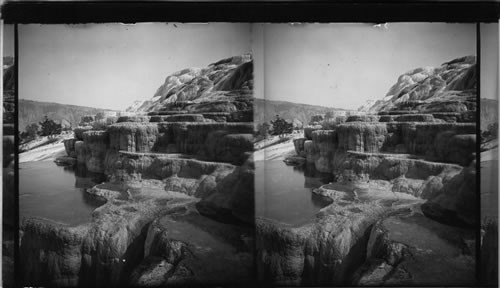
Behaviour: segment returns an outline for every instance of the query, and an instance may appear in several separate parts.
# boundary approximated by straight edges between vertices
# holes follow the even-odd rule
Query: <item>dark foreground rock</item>
[[[318,171],[331,174],[335,182],[314,189],[313,193],[329,198],[332,203],[318,212],[315,218],[303,226],[295,227],[267,219],[257,218],[257,258],[259,279],[267,284],[281,285],[332,286],[342,285],[351,286],[464,286],[476,284],[475,265],[475,231],[478,227],[475,174],[476,124],[476,57],[468,56],[447,62],[438,67],[427,67],[414,69],[400,76],[386,96],[358,115],[348,115],[346,121],[326,120],[315,116],[304,129],[304,138],[294,141],[296,155],[287,159],[305,158],[306,165],[313,165]],[[490,247],[496,236],[491,231],[484,244]],[[492,258],[485,257],[490,264]]]
[[[142,243],[144,242],[149,223],[160,216],[178,209],[193,199],[179,198],[169,193],[165,192],[164,197],[137,202],[129,202],[118,200],[114,200],[96,210],[93,215],[94,220],[89,224],[72,227],[42,219],[34,218],[25,219],[20,226],[22,232],[20,261],[21,261],[23,285],[28,286],[52,286],[63,287],[72,286],[95,287],[115,287],[126,284],[128,277],[133,269],[143,257]]]
[[[246,228],[218,222],[198,214],[195,208],[191,207],[186,210],[165,216],[154,221],[149,228],[144,248],[145,258],[131,275],[131,284],[141,286],[152,286],[182,284],[182,285],[191,284],[206,285],[222,283],[229,284],[251,284],[254,280],[253,269],[253,258],[252,254],[253,244],[249,239],[253,232],[250,226]]]
[[[296,285],[313,286],[350,285],[351,278],[355,270],[364,263],[368,240],[372,225],[396,207],[417,203],[421,201],[410,195],[391,191],[381,183],[373,181],[368,184],[358,183],[354,186],[339,184],[327,184],[317,193],[331,199],[332,204],[322,209],[310,223],[297,227],[264,218],[257,218],[256,229],[256,239],[258,276],[260,282],[276,285]]]
[[[393,215],[381,220],[372,228],[367,248],[367,261],[354,277],[353,285],[368,286],[407,286],[417,284],[427,286],[466,286],[475,284],[475,230],[468,230],[441,224],[426,217],[416,207],[412,209],[405,209],[393,212]]]

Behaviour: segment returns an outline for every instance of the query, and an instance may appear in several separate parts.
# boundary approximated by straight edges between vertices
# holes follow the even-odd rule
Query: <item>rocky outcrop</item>
[[[375,179],[392,180],[403,176],[407,178],[424,179],[444,173],[447,175],[453,175],[460,172],[462,169],[459,165],[453,164],[426,161],[421,159],[417,159],[407,158],[408,155],[401,155],[399,156],[392,154],[349,152],[342,163],[335,167],[334,174],[338,177],[342,177],[346,178],[351,176],[350,180],[353,181],[357,179],[362,180]]]
[[[397,83],[392,86],[384,99],[375,102],[368,111],[407,110],[411,110],[423,112],[437,112],[437,110],[444,112],[465,112],[475,107],[476,71],[476,56],[467,56],[444,63],[439,67],[430,67],[418,68],[407,72],[399,77]]]
[[[107,131],[87,131],[83,133],[83,142],[76,153],[78,158],[79,157],[83,158],[76,160],[81,163],[85,163],[88,170],[94,172],[104,172],[104,160],[108,147],[109,139],[109,135]],[[75,146],[75,151],[77,151],[76,148]],[[75,144],[79,142],[75,142]]]
[[[477,205],[471,205],[471,203],[477,203],[478,199],[476,194],[476,171],[475,164],[463,169],[460,174],[456,175],[444,184],[440,191],[429,197],[429,201],[422,206],[422,210],[426,216],[449,225],[455,225],[474,228],[480,224],[476,221],[478,211],[476,210]]]
[[[293,227],[267,219],[257,218],[256,234],[257,240],[257,262],[259,280],[267,284],[282,285],[323,286],[342,285],[349,285],[355,270],[364,263],[369,236],[373,224],[398,205],[408,205],[420,201],[414,197],[381,189],[374,181],[367,184],[358,183],[352,186],[332,184],[316,192],[330,198],[333,203],[319,211],[315,219],[311,219],[310,223],[297,227]]]
[[[91,189],[91,193],[106,198],[109,202],[94,211],[92,223],[71,227],[36,218],[26,219],[21,226],[23,233],[21,249],[23,261],[24,285],[117,287],[123,285],[152,282],[142,282],[148,270],[143,268],[154,254],[142,249],[147,242],[149,223],[175,211],[181,211],[169,225],[181,225],[173,227],[166,226],[161,229],[176,229],[185,240],[188,251],[186,258],[178,262],[171,260],[180,268],[186,267],[190,274],[185,275],[180,271],[164,271],[160,278],[167,278],[174,283],[200,283],[206,281],[246,281],[252,277],[252,266],[251,241],[253,233],[250,225],[241,223],[253,223],[253,164],[250,162],[240,167],[229,164],[174,158],[168,156],[140,154],[132,152],[123,152],[117,163],[116,172],[109,184],[101,184]],[[200,261],[213,261],[214,257],[223,259],[234,254],[235,250],[239,254],[230,261],[221,261],[211,267],[199,266]],[[130,198],[122,198],[116,189],[123,189],[117,180],[121,180],[126,173],[129,177],[126,188]],[[162,249],[171,255],[176,252],[175,247],[167,246]],[[181,240],[176,236],[168,232],[168,239]],[[231,222],[227,225],[220,223],[221,219]],[[195,212],[185,213],[191,211],[200,210],[204,217]],[[192,205],[201,199],[200,207]],[[247,252],[240,250],[245,243]],[[226,241],[219,236],[232,238]],[[199,237],[191,237],[195,232]]]
[[[70,166],[76,165],[77,161],[76,158],[67,156],[60,156],[62,157],[57,157],[54,161],[55,163],[59,165]]]
[[[253,63],[251,54],[244,54],[244,55],[232,57],[212,64],[205,68],[190,68],[179,71],[172,74],[166,78],[164,83],[160,86],[152,99],[142,103],[136,103],[133,107],[129,107],[126,111],[135,112],[145,112],[175,110],[184,110],[190,113],[205,112],[220,112],[249,111],[253,110],[252,104],[253,98],[252,94],[253,86]]]
[[[132,116],[119,116],[116,122],[118,123],[129,122],[148,122],[150,121],[150,117],[148,116],[139,116],[136,115]]]
[[[345,122],[378,122],[379,118],[378,116],[374,115],[354,115],[347,117],[347,118]]]
[[[178,152],[182,153],[198,155],[207,160],[214,160],[239,163],[242,163],[244,159],[243,152],[248,152],[253,150],[252,135],[254,126],[250,123],[195,123],[183,122],[170,126],[161,126],[172,132],[166,131],[162,127],[160,131],[165,131],[166,135],[171,135],[173,141],[169,142],[175,144]],[[228,146],[218,146],[222,144]]]
[[[475,137],[469,134],[475,134],[476,123],[413,123],[404,126],[402,131],[403,141],[409,153],[424,155],[433,160],[457,163],[467,166],[472,159],[471,155],[474,151],[475,147]],[[444,149],[450,149],[454,149],[448,153],[442,153]],[[448,145],[453,144],[453,146]]]
[[[327,130],[316,129],[312,127],[305,127],[305,135],[309,133],[313,144],[307,144],[307,152],[305,141],[303,146],[298,146],[297,154],[307,156],[309,162],[315,162],[317,169],[323,172],[332,172],[333,164],[342,161],[335,158],[343,159],[348,151],[372,153],[409,153],[426,160],[460,164],[466,166],[473,160],[476,140],[474,123],[392,122],[377,123],[359,122],[350,122],[336,125],[335,129]]]
[[[317,130],[322,130],[322,126],[320,125],[312,125],[304,127],[304,137],[309,140],[313,139],[312,138],[312,132],[313,132]]]
[[[239,134],[230,134],[226,131],[220,130],[209,133],[207,137],[204,149],[198,150],[198,155],[204,156],[208,159],[215,159],[219,161],[229,162],[239,164],[244,162],[248,156],[245,152],[253,151],[253,134],[248,133],[246,134],[241,133]]]
[[[307,140],[306,138],[298,138],[293,140],[294,146],[296,153],[298,156],[305,157],[305,149],[304,145]]]
[[[178,201],[171,200],[173,196],[166,193],[163,199],[154,199],[138,202],[128,202],[120,201],[100,207],[94,213],[94,221],[86,225],[71,227],[41,219],[33,218],[25,219],[21,225],[22,234],[21,247],[21,261],[23,285],[27,286],[34,285],[64,287],[71,286],[116,287],[128,284],[128,279],[133,267],[139,263],[143,257],[142,243],[144,243],[149,223],[155,218],[175,210],[190,200]]]
[[[132,109],[138,113],[121,113],[118,119],[85,117],[74,131],[76,138],[65,141],[66,157],[58,158],[58,162],[77,162],[76,169],[83,166],[91,172],[100,173],[99,184],[87,190],[87,196],[108,202],[94,211],[90,223],[74,227],[37,218],[26,218],[21,226],[22,233],[21,248],[24,286],[47,286],[116,287],[129,285],[196,284],[238,282],[245,283],[253,277],[254,169],[251,154],[253,147],[252,65],[251,56],[246,56],[229,58],[203,69],[185,69],[169,77],[153,99]],[[77,174],[75,187],[85,187],[85,180]]]
[[[338,125],[336,132],[337,132],[339,149],[345,150],[345,151],[349,150],[365,152],[376,152],[380,151],[384,143],[387,132],[386,125],[374,123],[359,123],[351,124],[347,123]]]
[[[75,149],[75,144],[77,140],[75,137],[74,139],[70,139],[64,140],[64,145],[67,156],[71,157],[76,158],[77,156]]]
[[[151,122],[205,122],[205,118],[204,115],[200,114],[178,114],[176,115],[164,115],[152,116],[151,118]]]
[[[128,122],[124,123],[116,123],[108,127],[109,139],[109,145],[110,149],[123,151],[136,152],[150,152],[156,143],[159,132],[158,131],[158,125],[151,123],[143,123]]]
[[[134,271],[131,276],[131,284],[142,286],[156,286],[171,285],[231,283],[248,284],[254,281],[253,268],[252,243],[245,241],[252,233],[251,229],[218,222],[202,216],[193,211],[181,211],[156,219],[149,227],[144,247],[145,258],[140,265]]]
[[[78,126],[80,127],[76,127],[73,131],[76,139],[79,140],[83,140],[83,133],[87,131],[91,131],[92,130],[92,126]]]
[[[280,285],[358,285],[366,286],[457,285],[463,283],[472,284],[475,280],[475,234],[472,228],[478,228],[476,204],[475,170],[476,124],[475,57],[464,57],[444,64],[440,67],[415,69],[401,76],[385,98],[376,102],[366,114],[350,115],[344,123],[328,120],[310,119],[314,125],[304,128],[304,138],[293,141],[297,157],[306,157],[306,165],[312,165],[319,171],[333,174],[335,182],[314,189],[313,193],[330,199],[331,204],[323,209],[306,225],[295,227],[267,219],[257,219],[257,239],[259,274],[260,280]],[[460,271],[457,278],[454,271]]]
[[[255,181],[254,177],[255,173],[255,167],[251,157],[249,157],[247,161],[242,165],[236,167],[231,174],[229,174],[217,185],[213,191],[206,193],[199,203],[202,204],[208,204],[212,210],[210,214],[224,212],[230,213],[235,218],[242,222],[253,225],[255,222],[254,196],[255,192]]]
[[[359,286],[403,286],[419,284],[432,286],[441,285],[475,285],[475,270],[474,231],[466,230],[441,224],[423,216],[418,210],[408,209],[402,209],[392,213],[392,215],[378,222],[371,230],[367,247],[366,262],[354,275],[353,284]]]
[[[110,178],[111,182],[128,181],[134,181],[146,179],[152,179],[163,180],[165,190],[178,192],[199,198],[204,202],[210,204],[214,210],[224,209],[242,221],[253,223],[253,206],[254,168],[252,162],[248,162],[244,165],[239,166],[223,163],[209,162],[190,159],[184,159],[169,155],[141,153],[120,153],[113,163],[108,163],[108,170],[111,174]]]

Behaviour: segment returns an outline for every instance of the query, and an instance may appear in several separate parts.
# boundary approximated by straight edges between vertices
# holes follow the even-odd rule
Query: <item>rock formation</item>
[[[61,163],[68,163],[68,159],[85,166],[88,171],[106,174],[106,181],[86,191],[93,196],[106,199],[107,203],[93,211],[93,220],[89,223],[73,227],[33,217],[24,220],[21,225],[22,234],[21,249],[24,285],[116,287],[126,285],[140,285],[222,283],[245,283],[253,278],[253,244],[254,202],[253,198],[254,168],[251,155],[253,149],[252,60],[250,54],[222,60],[203,69],[186,69],[169,76],[151,100],[136,106],[117,118],[100,120],[91,115],[82,116],[79,127],[74,129],[74,138],[63,142],[68,156],[56,159]]]
[[[253,83],[253,62],[250,54],[246,54],[239,56],[232,57],[211,64],[207,67],[202,69],[198,68],[189,68],[174,73],[168,76],[162,86],[160,86],[152,99],[141,103],[135,103],[134,107],[129,107],[126,111],[135,112],[180,111],[184,110],[190,113],[211,112],[222,112],[253,111],[253,101],[252,97]]]
[[[282,285],[393,285],[458,285],[463,283],[474,284],[475,234],[473,229],[477,228],[476,191],[475,180],[476,114],[476,57],[469,56],[453,60],[435,68],[418,68],[403,74],[388,92],[386,97],[377,101],[363,114],[349,116],[343,121],[325,120],[319,117],[311,117],[310,125],[304,128],[304,138],[293,140],[297,156],[293,156],[293,163],[302,163],[296,158],[303,158],[305,163],[313,164],[318,171],[333,174],[336,181],[313,191],[318,194],[331,199],[332,204],[322,209],[309,224],[296,227],[262,218],[257,219],[257,257],[260,281]],[[461,276],[454,277],[456,270]]]

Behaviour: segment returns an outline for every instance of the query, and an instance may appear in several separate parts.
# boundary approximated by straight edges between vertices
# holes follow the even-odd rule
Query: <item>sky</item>
[[[144,23],[135,25],[113,24],[49,25],[19,25],[19,98],[25,99],[120,110],[124,110],[136,100],[144,100],[152,98],[158,87],[162,85],[167,76],[182,69],[192,67],[205,67],[209,64],[225,58],[251,52],[250,24],[210,23],[206,24],[154,23]]]
[[[129,106],[136,100],[149,100],[167,76],[176,71],[190,67],[205,67],[209,64],[224,58],[253,51],[255,62],[255,97],[356,110],[368,100],[382,99],[400,75],[414,68],[426,66],[438,66],[447,61],[463,56],[476,54],[476,24],[416,23],[392,23],[375,27],[371,24],[238,24],[234,23],[184,24],[149,23],[132,25],[113,24],[61,25],[19,25],[20,98],[43,101],[121,110]],[[498,76],[498,24],[481,24],[482,80],[482,97],[494,98],[498,96],[497,88]]]
[[[481,98],[498,99],[498,92],[499,72],[498,68],[499,62],[499,34],[498,23],[482,23],[480,26],[481,36],[480,34],[481,50],[481,58],[480,87]]]
[[[3,51],[2,51],[4,56],[14,56],[14,25],[10,24],[6,24],[8,25],[3,25],[2,34],[2,43]]]
[[[383,24],[376,28],[371,24],[336,24],[265,24],[263,42],[265,52],[264,59],[264,93],[256,93],[256,97],[264,97],[271,100],[282,100],[301,103],[348,109],[356,109],[371,99],[377,100],[383,98],[401,74],[414,68],[429,66],[438,66],[447,61],[467,55],[476,55],[476,24],[414,23],[388,23],[386,29]]]

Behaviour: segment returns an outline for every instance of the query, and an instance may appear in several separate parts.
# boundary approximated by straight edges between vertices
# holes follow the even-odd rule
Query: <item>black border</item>
[[[129,23],[144,22],[203,22],[207,21],[240,22],[395,22],[434,21],[457,22],[492,22],[498,20],[500,2],[490,1],[407,1],[403,3],[394,1],[372,1],[366,0],[326,2],[322,1],[300,2],[270,1],[254,2],[244,1],[232,3],[228,2],[170,2],[148,1],[139,2],[135,1],[125,2],[104,1],[74,2],[24,1],[8,2],[2,8],[2,14],[6,24],[17,23],[80,23],[119,22]]]
[[[135,2],[96,1],[84,2],[64,2],[32,1],[8,2],[0,9],[5,24],[25,24],[31,23],[50,24],[77,23],[101,23],[120,22],[127,23],[150,22],[266,22],[270,23],[291,22],[367,22],[372,23],[395,22],[463,22],[476,23],[477,57],[477,100],[476,123],[477,133],[480,133],[480,64],[481,58],[480,23],[497,22],[500,14],[500,1],[415,1],[400,3],[393,1],[379,1],[360,0],[350,1],[326,2],[322,1],[300,2],[278,1],[254,2],[243,1],[234,3],[226,2],[163,2],[153,1]],[[476,257],[476,278],[481,286],[480,229],[481,222],[480,181],[480,142],[476,141],[476,186],[478,198],[477,204]],[[15,73],[18,74],[18,26],[15,25]],[[14,250],[15,259],[19,259],[19,229],[15,229]],[[16,286],[20,286],[21,280],[19,261],[15,261],[14,269]],[[15,139],[15,171],[19,170],[18,153],[19,138],[16,132]],[[15,193],[15,221],[19,226],[19,202],[18,193]],[[18,119],[18,81],[16,81],[15,92],[16,109],[14,115]],[[18,191],[19,177],[15,172],[14,191]],[[14,123],[15,131],[18,131],[18,120]]]
[[[481,88],[480,76],[481,66],[481,23],[477,23],[476,26],[476,78],[477,83],[476,86],[476,134],[476,152],[475,167],[476,171],[475,175],[476,185],[476,218],[476,235],[475,239],[476,263],[475,262],[476,270],[476,281],[481,287],[484,282],[481,278],[482,274],[481,267],[481,219],[481,192],[480,188],[481,186],[480,153],[481,139],[480,135],[481,131],[480,127],[480,118]]]
[[[18,119],[19,113],[18,105],[19,101],[18,90],[19,92],[18,69],[19,65],[18,48],[18,26],[15,24],[14,31],[14,72],[16,76],[15,81],[15,90],[14,97],[15,101],[14,120],[14,126],[15,130],[14,141],[15,148],[14,149],[14,197],[14,225],[14,273],[13,278],[15,287],[20,286],[21,280],[19,271],[20,265],[18,260],[20,256],[20,245],[19,240],[20,236],[19,221],[19,173],[19,156],[18,158],[19,150],[19,123]]]

